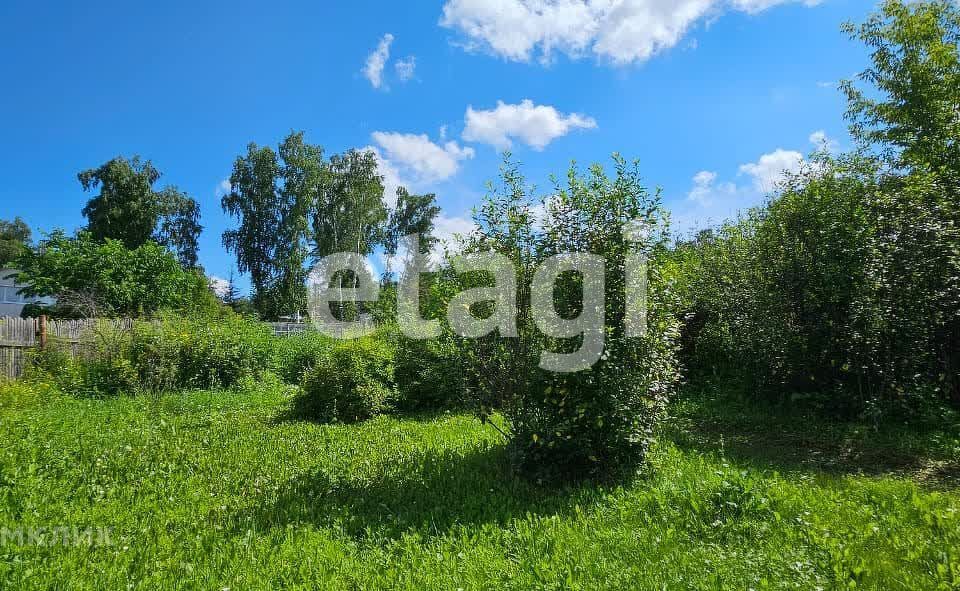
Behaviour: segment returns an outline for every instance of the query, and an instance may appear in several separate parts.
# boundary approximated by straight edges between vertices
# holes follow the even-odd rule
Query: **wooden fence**
[[[0,377],[15,379],[23,375],[30,351],[43,347],[50,343],[55,343],[60,346],[69,346],[73,355],[79,354],[84,338],[90,335],[94,330],[107,324],[118,330],[130,330],[133,324],[133,320],[48,320],[44,318],[32,318],[0,317]]]

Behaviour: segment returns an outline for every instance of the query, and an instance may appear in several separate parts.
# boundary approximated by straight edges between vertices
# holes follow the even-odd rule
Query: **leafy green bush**
[[[554,483],[614,479],[634,473],[644,465],[655,427],[679,377],[676,361],[678,325],[673,312],[671,279],[651,264],[647,297],[647,329],[643,336],[628,336],[627,325],[631,310],[627,295],[642,289],[638,276],[627,273],[627,261],[640,256],[657,257],[665,247],[666,227],[657,196],[643,188],[636,167],[615,156],[615,175],[609,175],[597,164],[585,176],[573,167],[567,175],[568,185],[556,188],[544,202],[546,212],[539,225],[523,179],[509,160],[504,167],[503,185],[479,208],[471,247],[479,251],[494,250],[510,258],[518,274],[518,338],[503,338],[496,334],[466,342],[466,357],[470,370],[469,385],[479,400],[483,416],[499,408],[509,422],[508,448],[518,474],[537,482]],[[586,337],[548,338],[534,321],[529,286],[538,266],[550,257],[570,252],[591,253],[604,261],[589,261],[590,268],[574,274],[563,273],[552,285],[552,305],[564,319],[584,314],[587,271],[605,278],[605,298],[594,304],[604,342],[602,356],[586,369],[552,372],[540,368],[543,352],[570,354],[585,346]],[[601,286],[593,284],[589,292],[599,292]]]
[[[221,319],[191,319],[168,318],[159,323],[138,323],[133,334],[131,356],[144,388],[153,391],[176,389],[204,389],[233,387],[246,377],[254,376],[271,367],[274,336],[267,325],[237,317],[229,317]]]
[[[310,331],[275,340],[274,361],[274,371],[288,384],[299,384],[307,372],[315,366],[318,362],[336,343],[333,339],[319,332]]]
[[[442,410],[452,408],[462,404],[464,399],[464,386],[463,363],[461,352],[455,341],[448,333],[437,339],[416,340],[401,336],[397,336],[395,371],[398,394],[396,406],[400,410],[413,412]]]
[[[390,410],[395,395],[394,376],[394,363],[395,351],[389,340],[374,336],[348,341],[340,341],[322,355],[315,366],[304,375],[303,382],[303,393],[299,403],[302,413],[314,419],[326,422],[358,422],[380,415]]]

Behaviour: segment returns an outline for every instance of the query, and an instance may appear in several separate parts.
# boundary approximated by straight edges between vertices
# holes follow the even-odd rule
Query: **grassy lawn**
[[[448,415],[405,419],[383,418],[358,426],[320,426],[291,417],[291,390],[268,384],[245,392],[199,393],[93,401],[51,395],[42,401],[21,401],[0,410],[0,528],[110,527],[110,545],[21,544],[5,539],[0,547],[0,589],[377,589],[715,589],[814,588],[949,589],[960,585],[960,495],[955,487],[960,447],[959,429],[884,432],[707,401],[676,405],[646,474],[625,487],[543,491],[512,479],[504,464],[501,435],[467,416]]]

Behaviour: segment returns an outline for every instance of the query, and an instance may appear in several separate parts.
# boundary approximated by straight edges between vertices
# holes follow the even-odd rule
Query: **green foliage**
[[[387,216],[383,201],[382,178],[378,175],[376,158],[370,152],[353,150],[325,161],[322,147],[305,143],[302,131],[289,134],[276,150],[250,143],[246,155],[237,158],[230,181],[232,190],[221,199],[224,212],[239,219],[239,227],[224,232],[223,244],[237,256],[239,271],[250,273],[254,289],[253,303],[261,318],[270,319],[306,310],[306,260],[309,255],[317,258],[338,252],[356,252],[368,255],[381,238]]]
[[[119,241],[110,239],[100,242],[84,231],[72,238],[57,230],[35,249],[25,252],[16,262],[19,283],[30,286],[23,291],[31,295],[58,297],[58,305],[54,315],[64,317],[137,317],[154,314],[165,309],[193,312],[214,310],[219,307],[200,272],[184,270],[172,254],[157,244],[148,242],[132,250],[127,248]]]
[[[168,390],[203,388],[233,388],[247,378],[254,377],[271,368],[273,356],[273,336],[269,326],[234,316],[219,319],[196,319],[168,318],[161,322],[139,323],[133,332],[131,351],[132,362],[136,369],[143,389],[159,393]]]
[[[879,413],[902,410],[921,411],[932,402],[960,400],[960,297],[960,160],[957,143],[960,12],[945,2],[905,3],[890,1],[861,27],[847,26],[847,30],[872,48],[872,66],[860,77],[877,87],[866,92],[846,83],[853,134],[861,142],[859,153],[839,157],[817,154],[803,172],[788,179],[768,205],[719,230],[679,245],[672,257],[673,272],[681,279],[684,357],[695,376],[736,373],[769,397],[816,396],[833,411]]]
[[[427,253],[436,244],[437,238],[433,235],[435,220],[442,210],[436,204],[436,194],[412,195],[403,187],[397,189],[396,206],[390,212],[384,232],[383,240],[385,253],[389,256],[397,255],[401,240],[406,236],[415,234],[419,236],[421,251]]]
[[[16,381],[0,379],[0,410],[16,409],[20,410],[49,402],[58,395],[54,385],[48,382],[20,380]]]
[[[20,257],[23,253],[30,246],[32,233],[28,225],[20,217],[16,217],[13,221],[0,220],[0,268],[5,268]]]
[[[885,0],[878,11],[861,25],[846,24],[843,29],[853,38],[865,44],[871,52],[871,66],[858,77],[871,87],[865,90],[848,81],[842,84],[849,101],[848,110],[852,133],[864,146],[877,147],[888,160],[900,167],[925,169],[935,173],[948,173],[956,180],[960,170],[960,119],[957,115],[957,106],[960,102],[960,11],[955,2],[944,0],[917,2]]]
[[[97,398],[136,394],[140,388],[137,372],[131,360],[130,334],[107,320],[87,328],[81,335],[78,343],[71,343],[54,337],[50,338],[46,348],[32,353],[26,377],[33,382],[52,383],[62,392],[75,396]]]
[[[193,269],[197,264],[197,241],[202,228],[199,224],[200,213],[198,203],[172,186],[157,192],[152,188],[162,175],[149,161],[143,162],[136,156],[131,160],[119,156],[95,169],[86,170],[77,176],[85,192],[98,189],[100,193],[89,201],[81,213],[88,219],[87,230],[95,240],[101,241],[109,239],[118,240],[129,249],[136,249],[152,240],[170,248],[184,267]]]
[[[395,375],[398,391],[396,406],[398,410],[415,412],[422,411],[435,411],[463,406],[465,390],[462,351],[457,340],[448,333],[444,333],[439,339],[412,339],[397,335],[396,342]]]
[[[299,334],[275,339],[274,367],[277,375],[289,384],[300,384],[305,374],[315,366],[335,345],[336,341],[330,337],[314,331],[309,331]]]
[[[349,423],[366,420],[385,413],[389,410],[395,397],[394,374],[394,363],[395,351],[387,340],[374,337],[338,342],[318,359],[314,367],[305,373],[302,385],[301,411],[307,416],[325,422],[342,422]]]
[[[655,265],[649,277],[647,330],[643,336],[628,336],[627,323],[633,302],[627,300],[638,278],[627,275],[627,257],[654,256],[665,247],[666,222],[662,219],[658,196],[644,189],[636,168],[615,155],[613,177],[597,164],[584,175],[571,167],[565,187],[558,185],[544,204],[546,216],[542,229],[537,228],[530,198],[522,176],[508,159],[503,169],[502,186],[494,189],[479,209],[476,221],[479,228],[471,243],[474,250],[494,250],[510,258],[518,272],[518,338],[484,337],[465,344],[471,382],[485,415],[488,408],[502,409],[510,425],[509,444],[515,467],[527,478],[547,482],[614,479],[634,472],[643,465],[655,427],[679,377],[676,359],[678,324],[674,317],[668,278],[660,274]],[[549,257],[566,252],[591,253],[604,259],[605,298],[603,308],[605,346],[601,359],[587,369],[573,373],[551,373],[539,368],[542,351],[571,353],[581,346],[577,338],[546,338],[533,321],[530,286],[536,267]],[[568,319],[584,312],[585,278],[563,275],[553,288],[553,306]]]

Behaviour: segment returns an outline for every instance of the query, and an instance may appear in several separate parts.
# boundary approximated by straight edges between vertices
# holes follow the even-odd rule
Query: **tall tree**
[[[436,217],[440,214],[440,209],[436,204],[436,194],[411,195],[406,188],[400,187],[397,191],[397,200],[395,208],[390,212],[384,235],[384,247],[387,255],[395,255],[399,247],[399,241],[405,236],[413,234],[420,235],[422,252],[429,252],[438,239],[433,235]]]
[[[303,132],[292,132],[279,146],[277,151],[250,143],[247,155],[237,159],[231,179],[232,191],[222,199],[223,210],[240,219],[240,228],[224,232],[224,245],[237,255],[239,271],[251,273],[256,308],[261,317],[271,318],[303,311],[306,306],[306,260],[309,254],[310,216],[324,189],[328,174],[322,147],[305,143]]]
[[[7,266],[18,258],[29,246],[31,241],[32,235],[30,228],[20,217],[16,217],[13,221],[0,220],[0,268]]]
[[[232,190],[221,199],[222,208],[230,215],[239,218],[239,228],[225,231],[223,235],[223,245],[236,255],[239,272],[250,273],[258,312],[268,317],[274,313],[270,294],[276,275],[276,262],[283,245],[278,231],[279,221],[279,191],[277,186],[280,168],[276,153],[269,147],[260,147],[253,143],[249,143],[246,156],[236,158],[230,180]]]
[[[877,323],[888,323],[891,328],[872,343],[871,360],[887,364],[880,369],[886,383],[899,386],[921,376],[940,375],[937,391],[948,392],[953,402],[960,407],[960,262],[960,59],[960,9],[951,1],[909,2],[886,0],[879,11],[860,26],[848,24],[844,29],[871,49],[871,66],[859,78],[869,86],[864,91],[849,81],[843,85],[849,99],[848,115],[852,133],[865,149],[877,149],[888,164],[888,173],[874,203],[877,228],[870,245],[874,252],[870,274]],[[901,376],[899,383],[890,381],[890,376]]]
[[[155,236],[157,242],[166,246],[175,253],[182,266],[186,268],[198,268],[198,237],[202,230],[200,223],[200,212],[197,202],[173,186],[163,189],[159,194],[159,201],[161,209],[161,214],[158,227]]]
[[[879,147],[896,167],[922,166],[932,170],[949,169],[955,175],[960,172],[960,55],[960,9],[951,1],[909,2],[886,0],[880,10],[859,26],[849,23],[843,26],[846,32],[866,45],[871,51],[872,66],[860,74],[860,80],[873,87],[863,91],[848,80],[842,84],[849,100],[848,113],[853,135],[866,145]]]
[[[174,187],[168,187],[156,192],[153,187],[162,175],[149,161],[142,161],[136,156],[131,159],[117,157],[97,168],[79,172],[78,179],[85,191],[99,190],[99,194],[88,201],[82,212],[88,220],[87,230],[95,240],[116,239],[133,250],[151,240],[171,249],[185,268],[197,267],[198,238],[201,231],[199,206],[196,201]]]
[[[280,206],[278,231],[282,234],[286,248],[279,252],[277,290],[281,304],[290,314],[306,310],[306,262],[309,252],[309,217],[322,192],[328,177],[327,167],[323,157],[324,151],[321,146],[308,144],[304,140],[304,132],[293,132],[280,144],[279,152],[282,163],[282,187],[280,191]]]
[[[115,158],[97,168],[79,172],[78,179],[85,191],[100,189],[100,193],[89,201],[82,211],[88,222],[87,230],[95,240],[113,239],[121,241],[127,248],[137,248],[152,238],[160,217],[159,203],[152,187],[162,174],[148,161],[142,161],[136,156],[131,160],[121,157]]]
[[[313,212],[312,225],[314,242],[313,255],[317,259],[336,252],[352,252],[367,256],[382,239],[384,225],[387,219],[387,211],[383,201],[383,178],[379,175],[376,157],[368,151],[351,150],[343,154],[334,156],[330,159],[328,177]]]

